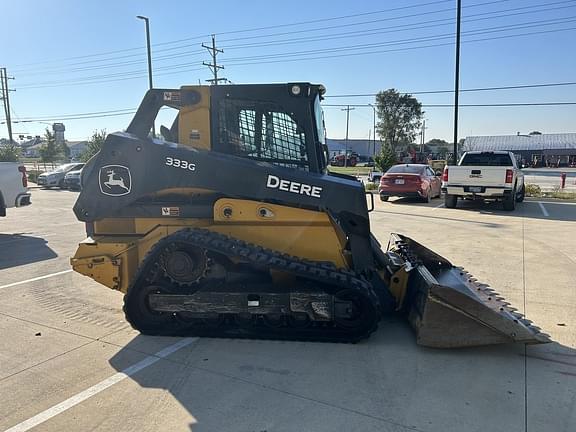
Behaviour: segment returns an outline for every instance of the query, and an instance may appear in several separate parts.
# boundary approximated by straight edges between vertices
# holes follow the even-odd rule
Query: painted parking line
[[[542,212],[545,217],[549,217],[549,214],[547,210],[543,204],[542,202],[538,202],[540,208]]]
[[[541,204],[548,204],[561,205],[576,206],[576,202],[571,202],[553,201],[534,201],[530,200],[525,202],[533,202]]]
[[[6,285],[2,285],[1,284],[0,289],[7,288],[24,284],[41,280],[54,277],[72,272],[72,268],[67,270],[61,271],[38,277],[29,279],[22,281],[11,283]]]
[[[432,210],[436,210],[436,209],[444,207],[446,205],[443,203],[441,204],[440,204],[434,207]]]
[[[117,373],[93,386],[46,410],[4,431],[6,432],[25,432],[41,424],[105,390],[117,383],[152,365],[164,358],[185,347],[190,345],[198,340],[198,338],[185,338],[174,344],[169,346],[158,352],[145,358],[139,362]]]

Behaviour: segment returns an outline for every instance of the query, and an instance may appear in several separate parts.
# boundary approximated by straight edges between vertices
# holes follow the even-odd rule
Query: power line
[[[402,10],[418,8],[445,3],[451,3],[453,0],[441,0],[431,2],[374,11],[312,20],[261,27],[236,30],[216,33],[220,35],[242,33],[259,31],[269,29],[297,26],[353,18],[361,16],[367,16]],[[53,63],[60,63],[72,60],[77,60],[96,57],[100,57],[112,54],[124,53],[136,51],[143,51],[145,47],[135,47],[123,49],[103,52],[42,61],[16,65],[12,68],[19,72],[24,72],[26,68],[21,68],[26,66],[43,65]],[[153,44],[154,47],[169,45],[187,41],[204,39],[207,35],[199,35],[191,37]],[[471,8],[508,2],[513,0],[496,0],[465,6]],[[171,50],[189,46],[188,44],[181,47],[174,47],[157,50],[157,52]],[[141,54],[128,54],[118,58],[137,56]],[[434,11],[419,14],[420,16],[430,14],[438,11]],[[440,10],[442,12],[453,10],[453,8]],[[226,41],[243,39],[242,38],[226,39]],[[267,37],[267,35],[251,36],[252,37]],[[317,28],[303,31],[317,31]],[[550,4],[565,3],[566,2],[556,2]],[[398,19],[401,17],[393,17],[390,19]],[[101,60],[91,60],[91,62],[102,61]]]
[[[421,29],[446,26],[455,22],[454,18],[444,18],[440,19],[422,21],[411,24],[400,24],[392,26],[387,26],[385,30],[378,29],[359,30],[344,32],[341,31],[342,27],[338,27],[338,32],[334,35],[320,35],[316,37],[310,37],[310,36],[273,41],[249,43],[225,46],[226,49],[234,49],[286,45],[304,42],[311,42],[340,39],[347,39],[351,37],[361,37],[372,36],[377,34],[396,33],[399,31],[416,30]],[[553,8],[549,8],[534,10],[526,10],[544,6],[540,5],[515,8],[468,15],[468,17],[478,17],[473,19],[466,19],[461,21],[466,23],[503,18],[512,16],[516,16],[551,11],[576,7],[575,0],[570,0],[557,3],[572,3],[572,4]],[[518,11],[523,10],[523,12],[518,12],[506,14],[501,14],[504,12]]]
[[[357,49],[361,47],[357,45],[331,49],[303,51],[280,54],[272,54],[264,56],[238,57],[229,61],[232,66],[238,66],[284,62],[316,60],[338,57],[355,56],[422,49],[452,45],[452,42],[432,44],[394,49],[365,51],[333,55],[317,55],[312,58],[301,57],[315,55],[320,51],[328,53]],[[43,82],[30,85],[19,86],[18,89],[25,89],[68,86],[82,84],[91,84],[116,81],[112,79],[101,81],[105,78],[119,77],[118,81],[129,79],[134,79],[142,77],[141,71],[132,71],[119,73],[84,77],[77,80],[67,80]],[[508,35],[496,37],[466,40],[462,43],[477,42],[510,38],[574,30],[574,27]],[[425,38],[416,38],[392,41],[377,44],[375,46],[398,45],[421,42],[428,40],[452,39],[453,33]],[[536,26],[535,24],[528,25],[522,24],[514,26],[504,26],[493,27],[487,30],[479,30],[464,32],[469,36],[506,31],[522,28],[528,28]],[[186,68],[199,63],[183,63],[183,64],[158,68],[154,70],[173,70],[179,68]],[[576,19],[570,17],[559,19],[565,21],[550,23],[550,20],[545,20],[549,25],[560,24],[576,21]],[[180,71],[185,72],[200,70],[196,68]],[[181,72],[173,72],[158,75],[167,75]],[[289,58],[297,55],[297,59]],[[241,61],[245,59],[257,61]],[[279,58],[283,60],[274,60]],[[373,48],[372,44],[369,48]]]
[[[144,60],[132,61],[116,63],[111,63],[71,69],[67,68],[53,68],[47,71],[45,69],[38,73],[46,74],[53,73],[58,73],[62,71],[71,72],[122,67],[134,64],[142,64]],[[502,12],[541,8],[548,5],[574,3],[576,0],[567,0],[544,5],[528,6],[519,8],[507,9],[499,11],[493,11],[470,15],[472,17],[483,15],[496,14],[501,14]],[[204,51],[193,51],[189,52],[162,56],[156,56],[160,60],[167,60],[180,57],[187,57],[200,54]],[[562,6],[558,8],[552,8],[520,12],[512,15],[531,13],[563,8],[574,7],[575,5],[569,6]],[[97,76],[93,77],[80,77],[76,82],[107,78],[111,76]],[[140,77],[140,71],[126,71],[117,74],[117,76],[122,76],[126,77],[133,73],[137,74],[134,78]],[[418,38],[413,40],[397,41],[388,42],[385,44],[402,43],[400,42],[413,43],[426,38]],[[172,65],[162,68],[163,69],[175,69],[176,67],[189,66],[192,64],[190,62],[182,65]],[[58,82],[49,82],[45,83],[33,83],[34,88],[40,88],[39,85],[46,84],[51,86]],[[384,33],[393,31],[392,29],[396,27],[402,27],[407,28],[407,26],[389,26],[388,30],[371,33]],[[271,46],[275,44],[283,44],[288,43],[285,41],[265,42],[261,44],[267,44]],[[255,57],[240,57],[235,59],[236,61],[243,60],[251,60]],[[495,18],[499,18],[507,15],[499,15],[501,16],[479,18],[476,20],[482,20]],[[471,7],[499,2],[489,2],[468,6]],[[324,39],[339,38],[343,36],[329,36],[327,37],[321,37]],[[298,38],[298,40],[306,40],[313,41],[315,38]],[[453,19],[444,19],[442,20],[433,20],[428,22],[444,21]],[[60,81],[67,84],[71,81],[70,80]],[[304,31],[315,31],[319,29],[313,29],[311,30],[301,30]],[[90,60],[89,62],[94,62],[100,60]],[[130,56],[141,55],[139,54],[132,54]],[[28,73],[28,75],[33,75],[36,73]],[[446,34],[445,38],[451,37]],[[77,64],[87,63],[87,62],[81,62]],[[541,21],[536,21],[533,23],[538,23]],[[354,25],[364,23],[354,23]],[[359,33],[357,32],[347,32],[350,33]],[[395,16],[393,19],[399,18]],[[371,32],[363,32],[368,34]],[[166,49],[174,49],[174,47]],[[268,56],[275,56],[273,54]],[[161,68],[156,69],[161,70]]]
[[[449,8],[441,9],[406,15],[384,18],[374,20],[355,23],[342,24],[324,27],[317,27],[310,29],[298,30],[280,33],[276,33],[264,35],[259,35],[243,37],[237,37],[229,39],[222,39],[221,42],[255,39],[265,37],[286,35],[320,31],[324,30],[335,29],[340,30],[345,27],[349,27],[367,24],[386,22],[408,18],[423,16],[427,16],[433,14],[448,12],[452,12],[456,9],[453,7]],[[465,6],[467,8],[472,8],[507,2],[513,0],[499,0],[495,1],[492,1]],[[557,3],[564,3],[574,1],[572,0],[565,0]],[[330,19],[319,20],[322,21],[327,21]],[[453,0],[449,2],[453,4]],[[219,33],[220,35],[227,33]],[[551,3],[551,5],[556,4],[556,3]]]
[[[489,91],[508,90],[517,89],[540,88],[566,86],[572,86],[576,85],[576,82],[561,82],[557,83],[547,83],[523,85],[517,85],[494,87],[492,87],[461,89],[460,92],[474,92]],[[323,96],[326,98],[338,98],[361,97],[375,97],[378,93],[370,93],[368,94],[353,94],[331,95]],[[436,94],[451,93],[455,90],[438,90],[426,91],[404,92],[404,94],[418,95],[419,94]]]
[[[405,44],[446,39],[453,39],[456,33],[444,33],[442,34],[405,39],[400,39],[384,42],[380,42],[368,44],[358,44],[345,46],[336,48],[295,51],[284,53],[259,55],[255,56],[230,58],[228,59],[231,63],[242,60],[255,60],[273,58],[281,58],[308,55],[312,55],[320,53],[333,52],[354,51],[360,49],[367,49],[392,45],[401,45]],[[576,16],[572,16],[547,20],[542,20],[512,25],[498,26],[464,32],[461,34],[471,36],[509,31],[528,28],[568,23],[576,21]]]
[[[567,106],[576,105],[576,102],[531,102],[527,103],[502,103],[480,104],[459,104],[459,107],[511,107],[534,106]],[[369,104],[322,104],[323,107],[334,108],[349,107],[369,107]],[[422,104],[422,107],[431,108],[453,108],[455,104]]]
[[[410,47],[382,50],[369,51],[358,53],[339,54],[318,56],[305,58],[284,59],[274,60],[254,61],[250,62],[230,63],[231,66],[241,66],[263,64],[294,62],[302,61],[319,60],[331,58],[335,58],[359,56],[392,52],[410,51],[412,50],[430,48],[448,46],[453,46],[452,42],[432,44]],[[560,29],[525,33],[495,37],[475,39],[464,41],[461,43],[469,43],[494,40],[504,39],[541,34],[554,33],[564,31],[571,31],[576,29],[575,27],[574,27]]]

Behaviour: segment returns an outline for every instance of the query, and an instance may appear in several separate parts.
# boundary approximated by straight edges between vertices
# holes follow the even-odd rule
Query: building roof
[[[476,136],[466,137],[465,142],[466,149],[471,150],[487,151],[502,150],[515,151],[538,150],[565,150],[572,149],[576,150],[576,133],[558,133],[560,134],[522,135],[484,136]]]
[[[380,150],[381,142],[377,138],[375,142],[371,139],[349,139],[348,142],[344,139],[335,139],[327,138],[326,143],[328,147],[331,152],[343,152],[346,148],[350,151],[354,151],[362,155],[371,155],[374,153],[378,153]]]

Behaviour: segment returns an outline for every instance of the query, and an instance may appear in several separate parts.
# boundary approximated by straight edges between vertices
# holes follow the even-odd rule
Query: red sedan
[[[383,175],[380,182],[379,191],[380,197],[382,201],[387,201],[390,196],[409,197],[419,198],[428,203],[433,198],[441,196],[441,180],[428,165],[420,164],[400,164],[392,167]]]

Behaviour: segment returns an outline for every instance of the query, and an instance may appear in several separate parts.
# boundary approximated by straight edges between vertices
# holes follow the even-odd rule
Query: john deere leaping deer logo
[[[129,194],[131,190],[131,176],[129,168],[121,165],[107,165],[100,168],[99,175],[99,183],[101,192],[106,195],[113,196],[121,196]]]

